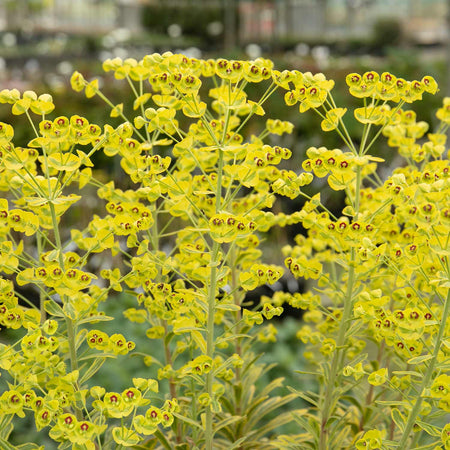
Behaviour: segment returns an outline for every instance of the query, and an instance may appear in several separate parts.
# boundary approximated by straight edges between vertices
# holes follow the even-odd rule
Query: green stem
[[[342,316],[339,325],[338,335],[336,341],[336,350],[333,355],[330,370],[326,377],[326,380],[323,404],[321,407],[321,416],[319,446],[319,450],[327,450],[329,447],[329,432],[327,424],[335,409],[336,395],[336,382],[338,375],[342,370],[345,360],[345,345],[347,332],[351,321],[351,317],[353,309],[353,298],[356,279],[355,267],[356,251],[352,246],[350,254],[347,288],[344,297],[344,307]],[[358,167],[356,174],[356,180],[354,205],[354,209],[356,213],[355,218],[357,218],[359,211],[360,201],[359,203],[361,184],[361,167]]]
[[[337,217],[325,206],[322,203],[318,206],[321,208],[326,212],[328,213],[330,217],[334,220],[337,220]],[[312,200],[312,197],[301,190],[299,190],[299,193],[300,195],[308,200]]]
[[[421,409],[423,400],[424,397],[422,395],[425,389],[429,387],[432,378],[436,363],[438,354],[440,349],[450,313],[450,291],[449,289],[446,299],[438,333],[432,356],[421,385],[420,391],[421,395],[416,399],[413,407],[410,413],[399,443],[398,444],[397,449],[406,450],[412,448],[413,442],[407,445],[407,441]]]
[[[273,81],[270,86],[267,89],[257,104],[257,105],[261,106],[278,88],[278,87]],[[235,131],[234,134],[238,134],[244,126],[250,119],[254,114],[254,112],[250,112],[238,127]]]
[[[387,126],[391,124],[391,120],[388,120],[383,124],[367,146],[364,149],[364,154],[367,153],[379,136]],[[394,117],[397,111],[403,106],[404,102],[405,101],[401,101],[396,107],[391,114],[391,117]]]
[[[172,354],[168,344],[165,339],[164,341],[164,347],[165,361],[166,365],[170,365],[171,366],[173,365]],[[176,386],[175,382],[173,378],[169,378],[169,391],[172,399],[176,397]],[[167,336],[168,334],[168,329],[167,322],[161,319],[162,326],[163,326],[165,331],[164,335]]]
[[[45,295],[43,291],[41,290],[39,294],[39,298],[40,316],[40,321],[41,325],[45,322],[46,318],[46,312],[44,308],[44,303]],[[41,255],[43,253],[42,248],[42,238],[38,233],[36,239],[36,244],[38,252],[38,255]]]
[[[343,120],[343,117],[339,117],[339,124],[342,128],[342,132],[338,129],[339,127],[336,129],[339,135],[340,135],[344,142],[356,156],[357,152],[357,151]],[[337,107],[333,97],[330,91],[328,96],[332,106],[332,108],[336,108]]]
[[[220,248],[220,244],[218,242],[214,242],[212,251],[210,279],[210,286],[208,296],[208,307],[207,332],[206,353],[209,358],[214,359],[215,346],[214,335],[214,320],[216,296],[217,274],[217,261]],[[205,432],[205,436],[206,450],[213,450],[213,414],[211,406],[210,404],[206,409]],[[213,396],[213,386],[214,378],[212,370],[207,373],[206,380],[206,390],[211,400]]]
[[[214,241],[211,254],[209,287],[208,296],[207,336],[206,351],[207,356],[213,360],[215,351],[214,328],[214,321],[216,302],[216,296],[217,276],[219,261],[220,243]],[[213,413],[211,405],[206,408],[205,425],[205,446],[206,450],[213,450]],[[218,175],[216,197],[216,212],[220,211],[222,194],[222,173],[224,161],[224,155],[223,150],[219,149],[218,171]],[[206,390],[211,400],[213,396],[213,386],[214,378],[212,370],[207,373],[206,380]]]
[[[66,316],[65,318],[67,330],[67,337],[69,349],[70,366],[72,372],[78,369],[78,363],[76,351],[76,326],[74,322],[70,317]],[[64,272],[64,260],[62,252],[62,244],[57,219],[56,212],[54,204],[50,200],[49,205],[57,250],[59,250],[58,255],[59,265]],[[75,410],[75,414],[78,420],[83,420],[83,414],[81,408],[77,404],[74,406]],[[67,296],[63,296],[63,303],[69,301]]]
[[[133,127],[133,129],[142,141],[145,141],[145,137],[139,132],[133,124],[133,121],[128,120],[128,118],[122,113],[124,112],[119,112],[119,116],[125,121],[130,123]],[[100,90],[96,90],[95,93],[112,109],[116,108],[115,107],[115,106]]]
[[[336,342],[336,350],[334,353],[330,371],[326,383],[324,397],[324,401],[321,413],[322,414],[319,444],[319,450],[326,450],[329,448],[328,443],[328,431],[327,424],[334,411],[335,404],[335,385],[339,370],[345,355],[345,350],[344,346],[347,332],[350,322],[353,304],[352,300],[355,281],[355,266],[352,264],[349,269],[347,289],[344,299],[344,309],[339,328],[338,336]],[[351,262],[354,262],[356,253],[354,247],[351,250]]]
[[[237,251],[235,246],[232,246],[230,254],[231,268],[231,291],[235,305],[241,307],[243,296],[240,290],[237,263]],[[242,337],[240,336],[242,332],[242,326],[241,322],[242,318],[242,313],[240,308],[236,313],[235,321],[236,325],[236,332],[237,336],[235,342],[235,353],[241,357],[243,353],[242,348]],[[241,383],[241,369],[236,366],[235,373],[235,384],[238,385]],[[242,415],[241,406],[236,400],[236,406],[235,415]]]

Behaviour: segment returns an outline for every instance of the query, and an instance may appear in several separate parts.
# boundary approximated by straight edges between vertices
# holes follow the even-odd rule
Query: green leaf
[[[99,357],[94,360],[86,371],[82,376],[79,382],[81,385],[90,379],[102,366],[106,360],[107,359],[103,357]]]
[[[172,450],[172,447],[165,437],[163,433],[158,429],[157,430],[155,433],[155,435],[157,438],[159,440],[166,450]],[[144,448],[148,448],[150,447],[146,447]]]
[[[63,306],[63,310],[64,316],[66,316],[75,321],[78,315],[78,312],[75,307],[74,302],[72,302],[70,298],[66,297],[65,302]]]
[[[284,377],[280,377],[273,380],[262,389],[260,394],[258,395],[262,397],[267,395],[272,391],[277,388],[281,388],[285,385],[283,385],[284,381]]]
[[[391,416],[393,420],[402,433],[404,432],[405,424],[405,418],[400,411],[396,408],[395,408],[391,410]]]
[[[415,447],[415,449],[413,450],[431,450],[436,448],[437,445],[439,449],[441,447],[439,447],[442,443],[441,439],[437,440],[419,447]],[[383,442],[384,444],[384,441]]]
[[[351,427],[349,425],[345,426],[342,425],[344,424],[340,424],[340,426],[333,427],[330,437],[330,447],[333,448],[339,448],[343,442],[347,441],[348,436],[351,431]],[[336,434],[334,433],[339,432]]]
[[[175,336],[176,335],[172,332],[169,332],[164,338],[164,343],[165,345],[169,345],[171,341]]]
[[[60,317],[65,317],[65,314],[63,310],[60,305],[55,302],[54,300],[50,299],[51,300],[46,300],[44,303],[44,308],[47,313],[53,316]]]
[[[48,203],[48,199],[44,198],[34,197],[24,197],[24,199],[29,206],[32,207],[36,207],[41,206],[47,203]]]
[[[95,323],[105,321],[110,321],[114,320],[114,317],[103,315],[93,315],[95,316],[90,316],[80,320],[78,323],[80,325],[86,323]]]
[[[252,432],[242,437],[236,441],[235,441],[231,447],[228,447],[228,450],[234,450],[242,447],[240,446],[256,432]]]
[[[203,430],[203,429],[202,425],[201,425],[195,421],[187,417],[177,413],[173,412],[174,417],[178,418],[180,420],[192,426],[201,430]]]
[[[16,449],[25,450],[39,450],[44,449],[44,446],[39,446],[38,444],[30,443],[24,443],[26,444],[22,444],[16,447]]]
[[[16,450],[16,447],[8,443],[4,438],[0,438],[0,448],[3,450]]]
[[[48,254],[46,258],[49,261],[58,261],[60,253],[60,251],[59,249],[55,249],[48,253]]]
[[[393,371],[392,374],[395,375],[406,376],[404,375],[414,376],[419,378],[423,378],[423,375],[420,373],[416,371]]]
[[[440,428],[422,421],[420,420],[416,420],[416,424],[423,430],[428,434],[432,436],[441,436],[441,434],[442,430]]]
[[[77,351],[80,347],[85,341],[85,339],[88,333],[88,331],[85,327],[78,332],[78,333],[75,340],[75,347]]]
[[[227,336],[216,340],[216,344],[217,344],[229,341],[234,341],[238,338],[247,338],[251,337],[250,335],[246,334],[234,334],[231,336]]]
[[[295,370],[294,373],[302,374],[307,375],[312,375],[316,377],[323,375],[318,372],[314,372],[299,370]]]
[[[0,438],[3,438],[8,439],[8,438],[14,427],[12,423],[13,415],[3,415],[3,416],[0,421]]]
[[[383,447],[386,447],[386,449],[397,449],[398,447],[398,441],[394,441],[386,439],[383,439]],[[415,450],[417,450],[416,448]]]
[[[299,410],[299,412],[293,411],[292,415],[294,420],[299,424],[301,428],[309,433],[312,437],[315,436],[315,431],[311,424],[311,422],[307,419],[309,418],[313,418],[314,420],[314,417],[307,413],[303,414],[303,412],[300,416],[300,411],[302,411],[303,410]]]
[[[293,412],[289,411],[281,414],[276,417],[268,422],[263,425],[265,426],[258,427],[256,434],[254,436],[255,439],[258,439],[269,433],[271,431],[293,421],[294,419]],[[301,410],[297,410],[297,413],[301,414],[307,412],[306,408]]]
[[[310,395],[315,395],[314,393],[310,392],[305,392],[299,391],[289,386],[288,389],[296,395],[309,403],[317,407],[318,405],[318,401],[313,399]]]
[[[408,402],[404,401],[398,401],[392,400],[380,401],[376,400],[375,402],[376,404],[393,406],[397,406],[408,407]]]
[[[408,360],[407,363],[413,365],[422,363],[429,360],[433,358],[433,355],[422,355],[420,356],[414,357]]]
[[[239,421],[240,421],[244,418],[241,416],[230,416],[220,421],[215,425],[214,429],[214,433],[216,433],[221,430],[221,429]]]
[[[251,429],[257,428],[256,426],[259,421],[264,417],[288,403],[294,400],[298,396],[295,394],[291,394],[283,397],[278,396],[272,397],[268,399],[258,406],[252,413],[251,417],[249,416],[247,424],[248,428]],[[267,425],[265,423],[264,427],[265,429]]]
[[[215,414],[217,414],[221,412],[222,410],[221,406],[217,398],[213,398],[211,401],[210,407],[212,412]]]
[[[240,311],[241,309],[242,308],[238,305],[231,303],[220,303],[216,305],[216,309],[231,311]]]

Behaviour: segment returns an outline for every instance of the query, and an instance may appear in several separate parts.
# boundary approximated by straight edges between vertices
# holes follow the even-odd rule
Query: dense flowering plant
[[[101,127],[80,116],[56,116],[51,95],[1,90],[0,102],[10,104],[14,115],[25,115],[36,136],[22,148],[15,144],[12,124],[0,123],[0,189],[7,194],[0,201],[0,326],[15,330],[16,342],[0,344],[0,361],[5,389],[0,393],[0,448],[38,449],[40,442],[13,447],[10,434],[24,416],[33,417],[37,430],[44,430],[60,449],[162,448],[169,449],[373,449],[450,448],[450,375],[449,161],[445,145],[450,116],[448,98],[436,114],[440,124],[433,134],[407,105],[437,91],[433,77],[410,82],[388,73],[349,74],[346,79],[351,95],[362,101],[352,114],[363,127],[361,142],[354,142],[345,127],[350,111],[335,104],[332,94],[334,82],[319,74],[275,70],[271,61],[261,58],[254,61],[200,60],[167,53],[149,55],[140,60],[115,58],[104,62],[103,69],[128,84],[134,98],[131,112],[121,103],[115,104],[102,93],[98,79],[89,81],[76,71],[71,78],[72,87],[89,97],[98,96],[111,108],[111,123]],[[276,341],[277,328],[270,320],[282,314],[284,304],[303,310],[304,325],[298,330],[299,345],[311,366],[286,396],[274,392],[284,384],[280,377],[262,387],[256,381],[270,369],[254,352],[254,341]],[[281,119],[252,120],[266,114],[263,105],[270,96],[282,94],[287,105],[320,114],[323,132],[337,131],[343,142],[343,149],[308,148],[305,160],[293,160],[291,150],[276,144],[294,125]],[[106,333],[101,324],[114,319],[102,313],[101,304],[125,290],[135,297],[135,306],[123,310],[125,318],[142,326],[149,345],[137,347],[132,336]],[[92,380],[107,359],[116,358],[119,365],[133,354],[148,366],[148,378],[133,378],[121,392],[112,392]],[[261,243],[271,228],[299,224],[307,231],[281,250],[284,267],[264,260]],[[307,279],[308,291],[299,293],[276,292],[249,305],[246,293],[284,276]],[[311,197],[302,188],[325,176],[330,189],[345,192],[346,203],[339,216],[332,214],[318,194]],[[405,161],[382,179],[377,166],[384,161],[370,153],[381,134]],[[97,188],[98,208],[80,230],[71,219],[89,186]],[[97,151],[118,161],[128,180],[107,180],[94,164]],[[277,197],[305,198],[302,210],[287,215],[272,208]],[[31,284],[40,298],[36,308],[19,288]],[[252,100],[247,87],[255,82],[265,86],[264,94]],[[302,377],[318,379],[317,392],[302,390]],[[308,404],[304,409],[294,409],[290,403],[299,397]],[[164,349],[162,362],[155,357],[155,344]],[[283,434],[279,431],[286,423],[297,432]]]

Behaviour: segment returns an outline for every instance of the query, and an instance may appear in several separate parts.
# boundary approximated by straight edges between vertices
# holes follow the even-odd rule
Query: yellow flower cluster
[[[14,345],[0,345],[0,367],[8,376],[9,388],[0,395],[3,423],[8,431],[16,418],[32,413],[38,430],[47,427],[50,439],[78,450],[139,446],[177,448],[186,441],[194,448],[259,447],[304,448],[382,448],[388,431],[401,449],[415,445],[409,434],[416,426],[447,444],[446,428],[433,419],[450,410],[449,377],[444,373],[448,364],[449,271],[450,195],[446,133],[449,123],[449,98],[437,112],[440,124],[435,134],[404,105],[438,91],[432,76],[408,82],[389,73],[348,74],[346,81],[351,94],[363,103],[351,112],[364,130],[356,144],[345,125],[348,109],[336,106],[332,93],[334,82],[323,75],[275,69],[271,60],[201,60],[167,52],[137,59],[109,59],[102,65],[108,77],[127,81],[134,96],[132,111],[107,99],[96,79],[89,81],[76,71],[70,80],[74,90],[102,99],[122,124],[99,126],[78,115],[48,118],[54,107],[51,96],[13,90],[0,91],[0,102],[10,104],[13,114],[26,116],[36,136],[23,147],[16,147],[13,126],[0,122],[0,189],[9,194],[0,201],[0,269],[20,287],[31,283],[40,295],[38,308],[23,306],[11,280],[0,278],[0,325],[21,335]],[[283,313],[285,303],[304,310],[304,324],[297,333],[321,390],[276,397],[270,393],[282,383],[278,378],[257,392],[257,382],[268,369],[253,353],[253,341],[275,342],[278,328],[269,321]],[[264,102],[279,89],[287,105],[299,104],[301,114],[311,109],[320,116],[322,131],[336,131],[343,141],[343,148],[309,147],[303,160],[292,159],[292,151],[282,146],[283,135],[292,133],[294,124],[274,117],[249,126],[250,119],[265,115]],[[108,358],[124,358],[128,355],[142,358],[152,377],[133,379],[133,386],[118,392],[95,385],[92,378]],[[106,333],[101,324],[112,319],[101,311],[100,303],[125,290],[136,302],[122,312],[154,344],[139,348],[121,329]],[[300,224],[305,231],[281,249],[286,269],[271,261],[264,240],[272,228]],[[383,135],[407,162],[387,176],[378,170],[382,159],[370,153],[377,138]],[[247,293],[264,285],[275,286],[282,276],[304,279],[307,289],[301,293],[276,292],[251,304]],[[116,159],[127,179],[105,180],[106,174],[93,171],[96,151]],[[83,212],[85,198],[73,191],[96,188],[95,213],[80,225],[71,223],[69,211]],[[325,177],[330,189],[345,194],[345,207],[333,214],[326,205],[326,191],[311,196],[303,190],[323,186]],[[268,415],[299,395],[313,407],[267,419]],[[306,199],[300,210],[288,215],[273,207],[277,196]],[[294,437],[272,436],[270,431],[295,419],[303,433]],[[250,83],[266,90],[254,101]],[[157,406],[153,404],[159,389],[157,378],[164,387]],[[354,408],[342,409],[349,393]],[[374,397],[379,395],[379,413],[375,414]],[[162,360],[157,360],[155,347],[161,347]],[[39,115],[36,125],[30,112]]]

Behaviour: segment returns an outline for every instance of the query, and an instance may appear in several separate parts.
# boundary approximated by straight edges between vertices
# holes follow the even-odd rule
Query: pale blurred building
[[[213,5],[223,5],[228,12],[231,7],[236,10],[238,29],[234,31],[238,42],[244,43],[257,40],[296,39],[315,39],[340,40],[367,35],[375,22],[381,18],[398,19],[401,23],[406,34],[419,43],[435,43],[444,42],[448,35],[446,19],[448,0],[0,0],[0,29],[7,30],[23,29],[75,33],[104,33],[118,27],[128,28],[132,31],[139,31],[141,27],[141,10],[146,5],[173,5],[173,7],[188,7],[193,4],[207,7]],[[224,13],[225,25],[227,20]]]
[[[285,38],[341,40],[364,36],[370,33],[374,23],[382,19],[397,19],[402,26],[406,36],[413,38],[416,43],[443,43],[447,37],[446,11],[448,2],[444,0],[284,0],[264,1],[242,0],[239,2],[240,20],[240,39],[245,41],[257,38],[264,39]]]

